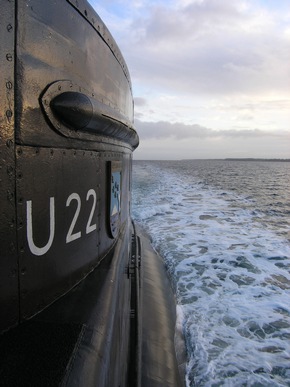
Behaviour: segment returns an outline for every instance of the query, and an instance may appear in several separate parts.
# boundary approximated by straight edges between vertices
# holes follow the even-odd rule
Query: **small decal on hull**
[[[121,199],[121,176],[122,166],[120,161],[111,161],[110,164],[110,213],[109,211],[110,219],[110,231],[111,237],[115,238],[118,234],[120,226]]]

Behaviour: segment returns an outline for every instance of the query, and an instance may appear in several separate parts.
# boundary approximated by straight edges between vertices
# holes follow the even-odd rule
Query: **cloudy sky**
[[[135,159],[165,159],[241,157],[290,158],[290,0],[91,0],[91,4],[110,30],[121,50],[131,73],[135,106],[135,125],[140,137],[140,145],[134,155]]]

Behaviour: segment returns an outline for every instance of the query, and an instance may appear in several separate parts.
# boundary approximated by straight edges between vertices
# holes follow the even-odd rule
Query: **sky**
[[[134,159],[210,159],[231,157],[290,158],[290,0],[96,0],[89,0],[91,4],[108,27],[122,52],[131,74],[135,111],[135,126],[140,138],[140,145],[134,153]]]

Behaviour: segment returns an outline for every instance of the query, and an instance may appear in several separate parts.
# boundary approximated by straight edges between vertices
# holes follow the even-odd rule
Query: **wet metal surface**
[[[153,249],[148,238],[143,234],[142,235],[142,301],[142,348],[141,383],[142,387],[157,387],[170,386],[174,387],[183,386],[180,376],[175,352],[174,341],[176,315],[174,298],[168,278],[166,274],[164,264],[161,258]]]
[[[17,250],[15,188],[15,152],[14,129],[15,116],[14,111],[14,91],[15,87],[14,76],[14,43],[15,33],[14,2],[1,1],[1,12],[0,35],[1,43],[0,70],[0,176],[0,268],[0,305],[2,318],[0,318],[0,332],[7,327],[17,324],[18,320],[19,307],[18,300],[18,265]]]

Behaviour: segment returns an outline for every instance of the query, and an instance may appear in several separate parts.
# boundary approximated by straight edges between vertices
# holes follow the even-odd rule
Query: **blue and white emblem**
[[[110,188],[110,229],[111,235],[114,239],[116,237],[119,231],[120,225],[121,198],[121,162],[117,161],[111,161]]]

